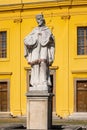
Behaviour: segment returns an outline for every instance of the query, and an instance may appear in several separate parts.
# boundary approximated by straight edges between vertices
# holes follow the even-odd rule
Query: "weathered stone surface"
[[[51,111],[52,107],[51,106],[52,102],[52,98],[53,94],[51,94],[44,92],[43,91],[38,93],[38,91],[36,92],[34,92],[26,94],[27,96],[27,129],[32,129],[37,130],[35,129],[40,130],[48,130],[46,129],[51,128],[52,124],[52,109]]]
[[[45,20],[43,15],[42,14],[38,14],[37,16],[36,14],[36,20],[38,24],[38,27],[35,27],[24,39],[24,47],[25,53],[24,55],[28,62],[31,66],[31,73],[30,84],[33,86],[29,88],[29,91],[33,91],[37,90],[41,91],[48,90],[48,86],[52,85],[51,84],[49,68],[49,66],[51,66],[54,60],[55,44],[54,36],[53,35],[51,31],[45,24]]]

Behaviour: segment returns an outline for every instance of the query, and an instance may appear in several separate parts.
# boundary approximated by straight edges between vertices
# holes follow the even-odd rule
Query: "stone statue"
[[[55,43],[53,35],[48,27],[45,26],[45,20],[43,15],[42,14],[38,14],[37,16],[36,14],[36,20],[38,24],[38,27],[35,27],[30,34],[27,35],[24,40],[25,53],[25,57],[30,65],[31,65],[31,77],[30,84],[33,86],[29,88],[31,89],[29,90],[48,90],[48,86],[52,85],[51,84],[49,70],[49,66],[52,65],[54,59],[54,55]]]

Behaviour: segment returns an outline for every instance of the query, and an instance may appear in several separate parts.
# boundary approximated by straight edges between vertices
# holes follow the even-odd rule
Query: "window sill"
[[[0,62],[5,62],[9,61],[9,58],[0,58]]]
[[[75,59],[87,59],[87,55],[79,55],[75,56],[74,60]]]

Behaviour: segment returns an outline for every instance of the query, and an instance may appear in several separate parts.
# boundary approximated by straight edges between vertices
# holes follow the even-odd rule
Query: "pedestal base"
[[[46,91],[42,92],[44,91],[32,91],[26,94],[27,98],[27,129],[38,130],[47,130],[51,128],[52,126],[52,100],[53,94],[51,93],[47,93]]]

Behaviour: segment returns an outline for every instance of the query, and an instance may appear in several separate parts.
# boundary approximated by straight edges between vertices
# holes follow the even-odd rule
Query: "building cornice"
[[[35,2],[35,0],[34,0],[30,2],[21,2],[17,4],[18,3],[14,4],[16,3],[12,4],[0,4],[0,11],[6,11],[19,10],[32,9],[41,8],[45,7],[43,8],[57,7],[61,8],[66,7],[78,6],[82,6],[87,5],[87,1],[83,0],[84,1],[80,0],[80,2],[72,0],[66,0],[68,1],[62,0],[44,0]]]
[[[21,4],[11,4],[7,5],[0,5],[0,12],[3,11],[1,12],[8,11],[17,10],[21,10],[23,5]]]

